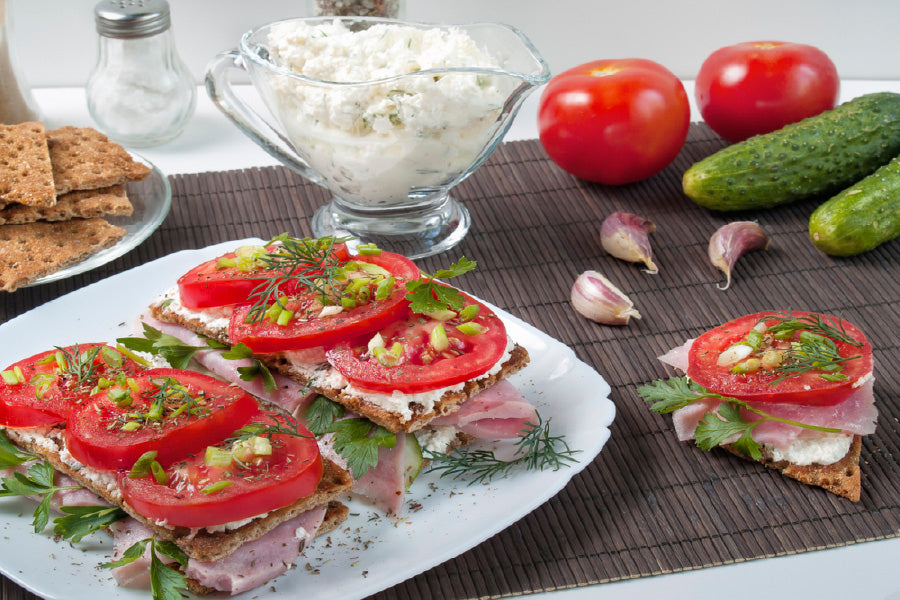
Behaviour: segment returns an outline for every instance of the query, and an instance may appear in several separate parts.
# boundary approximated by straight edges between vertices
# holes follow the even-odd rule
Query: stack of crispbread
[[[106,221],[103,216],[126,216],[132,214],[133,208],[125,192],[124,183],[145,179],[151,172],[147,166],[134,160],[123,148],[92,128],[62,127],[48,132],[40,122],[28,122],[15,125],[0,125],[0,291],[11,291],[81,260],[94,253],[117,243],[125,234],[125,230]]]

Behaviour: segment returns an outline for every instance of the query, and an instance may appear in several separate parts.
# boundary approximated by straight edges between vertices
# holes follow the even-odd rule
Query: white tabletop
[[[584,600],[601,596],[605,600],[648,598],[725,598],[729,600],[794,598],[843,599],[855,598],[900,600],[900,579],[896,572],[900,556],[900,537],[832,549],[671,574],[534,595],[549,600]],[[137,149],[139,153],[154,163],[166,174],[194,173],[279,164],[229,123],[200,88],[198,94],[197,111],[183,134],[173,141],[158,147]],[[87,112],[83,88],[41,88],[33,91],[41,108],[46,125],[51,128],[63,125],[95,126]],[[506,137],[507,141],[537,138],[536,114],[540,90],[527,99]],[[847,81],[842,83],[841,102],[874,90],[900,92],[900,81]],[[692,101],[692,121],[699,121],[700,117],[693,103],[693,85],[689,80],[684,84]]]

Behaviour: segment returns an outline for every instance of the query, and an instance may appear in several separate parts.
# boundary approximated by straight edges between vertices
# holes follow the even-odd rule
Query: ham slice
[[[280,525],[259,539],[244,544],[228,557],[214,562],[206,562],[189,559],[184,575],[206,587],[233,595],[239,594],[257,587],[287,571],[309,543],[313,540],[324,518],[327,507],[323,506],[302,514]],[[111,527],[115,537],[114,548],[114,559],[118,559],[134,543],[153,536],[153,531],[131,517],[114,523]],[[113,575],[119,586],[145,588],[150,586],[149,573],[150,560],[149,547],[144,555],[131,563],[113,569]],[[170,560],[160,556],[168,564]]]
[[[429,425],[435,427],[453,426],[464,433],[483,439],[509,439],[520,437],[529,423],[537,424],[538,420],[536,410],[510,382],[504,379],[474,396],[462,404],[457,412],[433,419]]]
[[[878,414],[874,401],[874,380],[871,376],[844,401],[832,406],[808,406],[785,403],[760,403],[759,408],[774,416],[811,425],[840,429],[847,433],[866,435],[874,433]],[[704,415],[715,410],[720,404],[718,400],[710,399],[696,402],[672,413],[674,426],[679,439],[683,441],[693,439],[697,424]],[[785,449],[810,430],[774,421],[769,421],[754,428],[753,437],[755,441]],[[682,371],[687,371],[688,353],[693,340],[689,341],[659,357],[661,361]],[[742,410],[742,416],[749,421],[759,420],[761,417],[747,410]]]
[[[222,356],[223,350],[199,350],[193,357],[205,368],[227,381],[232,382],[254,396],[261,398],[291,413],[314,399],[301,384],[277,373],[272,373],[277,387],[268,393],[260,376],[250,381],[241,380],[238,368],[253,365],[253,359],[227,359]],[[157,329],[180,340],[186,344],[194,346],[205,346],[205,340],[187,329],[180,326],[159,321],[148,315],[143,315],[140,320]]]

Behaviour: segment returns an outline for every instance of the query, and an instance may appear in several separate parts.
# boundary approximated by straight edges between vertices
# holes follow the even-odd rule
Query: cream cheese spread
[[[267,102],[276,113],[297,150],[345,201],[364,206],[392,206],[410,202],[410,188],[430,188],[446,184],[472,165],[496,131],[504,102],[519,81],[484,70],[501,68],[497,60],[485,53],[468,34],[457,28],[419,28],[395,24],[377,24],[363,30],[352,31],[339,21],[313,25],[302,22],[287,22],[273,27],[268,41],[273,62],[307,78],[347,85],[320,85],[285,76],[273,76]],[[421,73],[433,69],[453,69],[445,72]]]
[[[843,458],[849,450],[853,439],[852,435],[823,433],[816,435],[812,435],[801,437],[792,442],[788,447],[781,449],[769,444],[763,446],[773,461],[787,461],[797,465],[808,465],[812,464],[827,465],[837,462]]]

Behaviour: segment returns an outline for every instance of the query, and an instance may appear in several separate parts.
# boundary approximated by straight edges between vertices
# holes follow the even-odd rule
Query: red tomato
[[[133,378],[134,388],[131,384],[110,387],[97,394],[96,399],[80,408],[71,415],[65,430],[66,445],[72,456],[81,463],[102,469],[130,469],[141,455],[152,450],[158,451],[158,461],[163,465],[220,441],[245,424],[258,410],[257,402],[246,392],[212,377],[195,372],[161,368],[147,370]],[[117,402],[117,396],[127,395],[128,400]]]
[[[762,345],[751,354],[749,358],[763,358],[766,352],[781,353],[789,349],[792,343],[803,342],[803,332],[816,331],[809,326],[798,329],[784,339],[773,339],[771,328],[779,322],[773,316],[779,314],[769,311],[744,316],[715,328],[698,337],[690,347],[687,374],[692,380],[713,392],[751,402],[772,402],[808,405],[833,405],[845,400],[855,389],[854,384],[873,370],[872,349],[864,334],[852,324],[833,316],[801,311],[791,311],[790,316],[802,325],[810,325],[808,321],[820,318],[822,323],[837,331],[843,330],[853,343],[836,339],[836,335],[828,335],[840,357],[852,359],[841,363],[841,369],[833,371],[816,368],[782,379],[789,374],[784,368],[798,364],[787,355],[782,354],[782,364],[777,366],[762,366],[750,372],[732,373],[737,363],[719,364],[720,355],[736,343],[747,339],[750,331],[762,320],[767,328],[762,334]],[[777,357],[770,355],[778,363]]]
[[[823,51],[811,46],[786,42],[764,41],[742,43],[722,48],[711,54],[700,67],[695,86],[695,98],[703,119],[719,135],[732,142],[737,142],[758,134],[766,133],[835,107],[839,93],[839,79],[835,65]]]
[[[375,265],[388,271],[396,278],[392,290],[384,300],[375,300],[376,286],[373,282],[364,286],[371,299],[351,309],[346,309],[336,314],[321,315],[323,307],[318,292],[305,291],[294,293],[284,303],[287,310],[293,311],[293,317],[284,325],[280,325],[267,318],[260,321],[247,322],[250,310],[249,304],[235,307],[229,326],[229,335],[234,344],[243,343],[257,353],[267,353],[331,345],[342,339],[373,331],[405,315],[407,306],[405,283],[419,278],[420,272],[413,262],[401,255],[383,251],[380,255],[352,257],[354,262]],[[348,284],[359,276],[366,276],[362,270],[349,273]],[[343,291],[351,289],[346,284]]]
[[[540,139],[548,155],[563,169],[579,178],[611,185],[630,183],[650,177],[664,168],[678,155],[686,140],[690,119],[689,101],[681,81],[665,67],[646,59],[595,60],[552,77],[541,96],[538,117]]]
[[[343,341],[326,351],[328,362],[357,387],[371,391],[414,393],[432,390],[471,380],[485,373],[503,356],[507,345],[507,333],[501,319],[484,305],[463,293],[467,304],[479,306],[478,316],[469,322],[483,329],[474,336],[459,331],[460,319],[452,319],[443,323],[450,346],[442,352],[435,351],[430,339],[431,333],[440,322],[409,311],[404,319],[395,322],[379,330],[386,348],[391,348],[395,342],[401,344],[402,352],[395,365],[387,366],[368,351],[368,342],[374,336],[366,336],[353,341]]]
[[[169,525],[189,527],[212,526],[248,518],[289,505],[312,494],[316,490],[323,473],[323,463],[313,434],[297,423],[298,433],[306,437],[279,434],[271,436],[272,454],[233,462],[226,466],[205,464],[205,451],[178,460],[166,469],[168,480],[166,484],[160,484],[152,475],[137,479],[130,479],[125,471],[118,474],[124,500],[140,514],[155,520],[165,520]],[[221,444],[217,448],[230,452],[233,446]]]
[[[73,410],[90,399],[91,392],[101,379],[114,380],[119,372],[130,377],[144,368],[104,343],[89,343],[48,350],[13,364],[6,371],[15,372],[17,368],[21,370],[22,382],[17,384],[0,384],[0,425],[12,427],[37,427],[65,421]]]
[[[280,272],[262,268],[261,264],[250,259],[245,261],[244,268],[224,265],[241,260],[236,253],[232,252],[205,262],[195,267],[178,279],[179,294],[182,303],[185,307],[193,309],[232,305],[246,302],[256,287],[270,278],[279,276]],[[335,259],[346,260],[349,254],[344,244],[337,244],[332,249]],[[269,254],[275,254],[284,247],[278,243],[267,248]],[[248,247],[243,250],[255,249],[261,252],[262,247]]]

